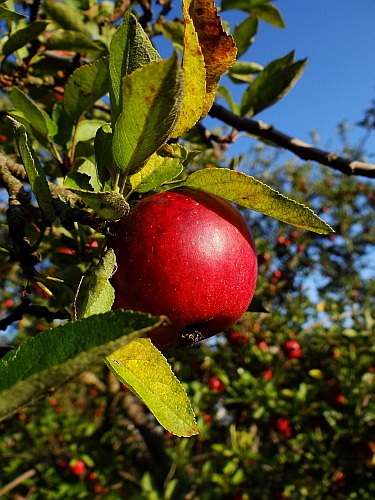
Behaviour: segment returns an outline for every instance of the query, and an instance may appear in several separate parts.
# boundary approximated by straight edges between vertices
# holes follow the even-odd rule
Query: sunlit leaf
[[[183,186],[203,190],[222,197],[230,201],[290,224],[322,234],[328,234],[334,230],[313,212],[310,208],[298,202],[288,198],[256,179],[243,173],[222,168],[209,168],[211,169],[200,170],[195,172],[188,177]]]
[[[165,182],[172,180],[182,172],[183,168],[182,162],[186,160],[187,154],[186,149],[179,145],[176,144],[172,145],[165,145],[165,147],[160,149],[149,158],[145,165],[141,170],[130,177],[130,183],[133,189],[138,192],[146,192],[158,187]]]
[[[191,406],[185,390],[173,373],[166,360],[159,350],[155,348],[149,339],[144,338],[135,340],[107,357],[106,362],[118,379],[134,392],[148,407],[162,426],[175,435],[189,437],[199,433]]]
[[[195,30],[198,36],[199,44],[203,54],[206,70],[206,96],[201,117],[202,118],[207,114],[213,103],[218,83],[221,77],[235,62],[237,52],[233,38],[224,31],[221,20],[213,0],[195,0],[191,5],[190,12],[193,22]]]
[[[192,18],[190,17],[189,8],[191,4],[191,0],[183,0],[182,5],[184,20],[184,33],[183,44],[184,48],[183,57],[183,70],[185,78],[185,89],[180,119],[173,133],[173,137],[178,137],[193,127],[201,117],[203,113],[203,109],[206,97],[206,71],[204,58],[195,29]]]
[[[147,331],[158,325],[161,329],[162,320],[145,314],[126,311],[116,310],[52,328],[42,331],[36,336],[23,343],[16,349],[5,355],[0,361],[0,420],[10,416],[26,405],[35,401],[43,395],[85,370],[90,369],[106,357],[138,336],[145,335]]]

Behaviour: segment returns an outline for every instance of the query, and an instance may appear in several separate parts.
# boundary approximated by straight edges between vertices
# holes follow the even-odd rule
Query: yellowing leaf
[[[206,96],[201,117],[202,118],[207,114],[211,107],[215,97],[215,93],[221,76],[233,65],[236,59],[237,50],[232,36],[227,34],[222,27],[221,19],[214,4],[214,0],[194,0],[190,7],[190,13],[204,58],[206,69]]]
[[[183,68],[185,79],[185,95],[180,120],[172,136],[178,137],[191,128],[201,119],[205,117],[212,106],[220,77],[234,64],[236,57],[236,49],[233,37],[227,34],[222,27],[221,19],[214,4],[213,0],[183,0],[184,32],[184,45]]]
[[[171,180],[178,176],[183,170],[182,162],[187,159],[187,150],[182,146],[177,144],[165,145],[156,152],[152,154],[140,171],[130,176],[130,183],[133,190],[140,192],[146,192],[158,187],[162,184]]]
[[[199,44],[198,36],[195,30],[193,22],[189,14],[189,7],[192,0],[183,0],[183,12],[185,25],[184,32],[184,43],[183,70],[185,77],[185,91],[182,110],[179,121],[173,133],[173,137],[178,137],[194,126],[201,117],[206,95],[206,72],[203,54]]]
[[[106,358],[106,363],[119,379],[129,388],[147,405],[161,425],[169,431],[178,436],[189,437],[199,433],[189,400],[183,387],[173,373],[162,353],[146,337],[134,341],[115,352]]]
[[[230,201],[290,224],[322,234],[326,234],[334,231],[329,225],[320,218],[308,207],[298,202],[288,198],[256,179],[243,173],[222,168],[211,168],[197,171],[190,175],[183,185],[190,188],[200,189],[222,197]]]

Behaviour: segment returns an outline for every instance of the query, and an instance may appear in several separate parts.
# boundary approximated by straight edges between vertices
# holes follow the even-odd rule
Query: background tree
[[[214,104],[210,112],[235,129],[209,131],[198,125],[185,135],[181,143],[190,151],[205,150],[190,161],[185,173],[225,167],[244,172],[316,210],[337,232],[328,236],[295,229],[263,215],[246,212],[257,240],[260,268],[257,296],[252,309],[235,328],[212,341],[183,350],[165,353],[176,375],[184,384],[198,420],[200,435],[187,440],[175,437],[161,428],[141,403],[102,366],[94,369],[2,423],[2,495],[41,498],[133,498],[359,498],[372,498],[375,485],[371,479],[375,446],[372,440],[373,411],[373,311],[374,281],[369,272],[374,237],[372,225],[373,194],[371,184],[348,179],[331,169],[372,176],[373,166],[361,161],[325,153],[311,146],[297,143],[250,117],[283,96],[301,73],[304,61],[295,62],[290,54],[264,68],[238,63],[228,70],[232,78],[250,81],[239,108],[223,87],[220,91],[230,104],[231,112]],[[60,222],[48,221],[49,208],[45,189],[27,174],[42,211],[31,198],[24,170],[15,155],[26,143],[23,129],[2,117],[3,145],[1,179],[7,191],[8,220],[3,213],[4,244],[1,284],[4,294],[2,324],[13,347],[53,325],[67,320],[80,279],[97,264],[105,241],[100,218],[87,193],[101,183],[100,171],[92,169],[94,153],[99,166],[98,145],[107,144],[94,139],[98,129],[108,133],[103,124],[112,120],[106,98],[99,100],[107,89],[101,75],[116,21],[123,17],[125,4],[113,11],[113,4],[105,3],[96,6],[49,3],[31,6],[27,22],[4,7],[1,12],[11,31],[2,39],[3,82],[14,108],[4,96],[3,107],[26,129],[48,179],[54,212]],[[235,138],[238,129],[296,151],[302,158],[320,161],[326,168],[284,159],[280,154],[258,143],[246,156],[226,158],[225,149]],[[250,45],[242,33],[256,32],[258,17],[281,24],[281,15],[271,2],[262,2],[232,33],[243,54]],[[181,45],[181,22],[152,18],[150,6],[143,3],[139,21],[152,38],[159,31]],[[75,78],[80,68],[91,68],[82,80]],[[70,192],[60,186],[63,175],[68,177]],[[79,95],[74,89],[87,84],[90,91]],[[161,6],[161,15],[167,14],[170,4]],[[38,167],[34,157],[26,154],[26,159]],[[160,179],[145,192],[159,187]],[[98,61],[95,66],[84,66],[91,60]]]

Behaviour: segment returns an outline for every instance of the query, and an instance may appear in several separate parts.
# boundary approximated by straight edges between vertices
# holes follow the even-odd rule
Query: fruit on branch
[[[209,378],[208,383],[209,387],[211,391],[220,392],[224,392],[225,388],[225,385],[223,381],[217,377],[215,376]]]
[[[257,256],[252,234],[242,214],[224,199],[202,191],[180,188],[175,190],[152,195],[135,205],[127,216],[121,220],[109,242],[116,254],[118,268],[112,279],[116,294],[114,307],[150,313],[156,315],[166,315],[171,323],[167,328],[152,330],[150,337],[155,346],[161,349],[179,348],[212,336],[233,325],[244,314],[252,299],[256,283],[257,269]]]
[[[78,460],[74,460],[70,465],[70,470],[72,474],[77,475],[82,475],[86,470],[86,466],[84,462],[80,459],[76,459]]]
[[[302,350],[300,344],[295,340],[290,340],[286,342],[285,343],[282,347],[284,354],[288,359],[296,359],[302,356]]]

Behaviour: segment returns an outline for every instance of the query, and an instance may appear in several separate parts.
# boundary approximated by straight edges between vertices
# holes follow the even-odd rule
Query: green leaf
[[[30,185],[46,220],[51,223],[55,220],[55,215],[52,203],[52,198],[43,169],[30,144],[27,135],[25,127],[19,122],[13,118],[9,117],[13,125],[14,134],[19,152],[20,155],[27,173]]]
[[[92,41],[88,36],[83,33],[71,30],[57,30],[52,33],[51,37],[47,39],[46,46],[47,50],[57,50],[79,52],[89,52],[95,55],[103,53],[103,48],[98,44]]]
[[[86,277],[80,287],[76,297],[75,304],[76,318],[81,319],[96,314],[104,313],[110,310],[113,304],[115,295],[114,289],[109,281],[116,269],[116,257],[112,249],[108,249],[103,256],[93,274]]]
[[[230,201],[290,224],[322,234],[326,234],[334,232],[332,228],[315,214],[311,209],[300,203],[288,198],[254,178],[243,173],[222,168],[210,168],[192,173],[184,183],[183,186],[195,189],[200,189],[222,197]]]
[[[50,19],[52,19],[64,29],[68,30],[77,31],[89,35],[89,32],[86,25],[83,21],[81,12],[77,9],[73,9],[66,5],[62,3],[50,0],[41,4],[44,11]]]
[[[87,158],[79,157],[74,162],[72,168],[67,175],[64,180],[64,187],[68,189],[80,189],[86,191],[100,191],[102,187],[99,179],[97,170],[96,165]]]
[[[65,110],[64,106],[62,102],[56,102],[53,107],[52,114],[52,120],[56,123],[58,130],[57,134],[53,138],[54,142],[60,145],[66,145],[69,140],[71,139],[73,131],[73,124],[70,118],[67,114]]]
[[[4,56],[6,56],[18,50],[38,37],[45,29],[49,21],[35,21],[26,27],[12,32],[2,46],[2,52]]]
[[[223,86],[219,86],[217,92],[220,95],[225,99],[233,113],[238,114],[240,113],[240,108],[238,104],[234,102],[230,92],[227,88]]]
[[[0,4],[0,20],[9,21],[17,21],[25,18],[27,17],[23,15],[13,11]]]
[[[274,26],[280,28],[286,28],[285,23],[280,12],[277,7],[273,4],[269,3],[258,7],[259,8],[253,8],[251,11],[252,14]]]
[[[19,110],[15,109],[12,109],[7,112],[9,116],[13,117],[15,119],[24,126],[29,136],[35,138],[46,150],[50,152],[53,157],[54,152],[52,146],[52,145],[48,137],[42,134],[34,128],[32,124],[28,121],[23,113]]]
[[[228,70],[228,75],[231,80],[235,83],[242,83],[246,82],[249,83],[253,82],[254,78],[254,74],[260,73],[264,68],[259,64],[250,62],[242,61],[237,61],[233,66],[233,67]]]
[[[180,20],[173,21],[169,21],[162,19],[156,22],[154,26],[159,31],[163,34],[166,38],[182,49],[184,45],[183,41],[184,37],[184,23]]]
[[[285,28],[285,23],[283,19],[279,10],[268,0],[222,0],[221,6],[221,10],[238,9],[250,13],[267,22],[277,27],[281,28]]]
[[[164,356],[153,345],[149,339],[145,338],[136,340],[106,358],[106,363],[116,376],[120,380],[140,398],[148,407],[162,426],[175,435],[189,437],[199,433],[195,420],[191,405],[184,389],[173,373]]]
[[[9,417],[26,405],[35,401],[43,395],[85,370],[91,369],[94,364],[99,363],[102,359],[132,340],[144,334],[151,329],[162,324],[162,320],[146,314],[118,310],[105,313],[43,331],[4,356],[0,361],[0,420]]]
[[[115,127],[113,139],[113,147],[112,151],[116,166],[126,173],[133,173],[140,169],[148,158],[168,140],[172,133],[179,118],[182,104],[183,90],[183,73],[177,56],[175,53],[170,59],[164,60],[144,66],[123,78],[123,101],[122,110]]]
[[[251,45],[256,34],[258,29],[258,18],[251,16],[249,16],[241,23],[234,28],[232,35],[236,44],[237,50],[237,58],[241,57],[248,49]]]
[[[187,159],[187,150],[180,145],[174,144],[172,145],[166,145],[151,156],[144,167],[138,172],[130,177],[130,182],[132,189],[138,192],[146,192],[156,188],[165,183],[177,177],[183,170],[183,166],[182,163]]]
[[[45,279],[46,278],[39,277],[38,280],[49,289],[59,306],[68,307],[72,305],[74,298],[74,293],[72,289],[69,285],[64,282]]]
[[[276,102],[286,95],[295,84],[302,74],[307,63],[307,59],[295,62],[293,62],[294,58],[294,53],[293,51],[283,57],[275,60],[268,64],[254,81],[248,88],[244,94],[242,99],[241,110],[241,116],[249,115],[253,116]]]
[[[14,86],[10,94],[10,98],[14,106],[23,113],[25,117],[33,126],[38,132],[44,136],[54,136],[58,131],[57,125],[41,107],[40,107],[22,91],[18,87]]]
[[[109,76],[108,63],[108,57],[104,57],[91,64],[85,65],[75,70],[69,77],[65,88],[63,104],[67,113],[74,122],[78,121],[84,112],[89,108],[101,97],[108,92],[108,80]]]
[[[77,128],[75,139],[77,143],[81,141],[90,141],[95,138],[98,129],[107,124],[102,120],[92,119],[87,120],[81,120],[78,125]]]
[[[112,120],[112,125],[114,126],[123,107],[122,101],[123,97],[122,92],[122,81],[123,77],[144,66],[153,62],[157,62],[161,60],[160,56],[153,46],[149,38],[129,10],[128,10],[125,15],[122,23],[113,36],[111,41],[110,50],[109,68],[110,76],[110,89]]]
[[[97,130],[94,143],[95,153],[95,160],[96,158],[98,176],[103,187],[109,189],[114,186],[115,178],[111,179],[113,183],[109,182],[110,176],[110,172],[113,172],[115,177],[116,174],[113,167],[114,163],[112,155],[112,142],[113,138],[111,124],[106,124]]]
[[[98,216],[106,220],[119,220],[129,212],[129,205],[121,194],[115,191],[103,192],[94,192],[78,189],[68,188],[72,191],[78,194],[86,204],[94,210]]]

